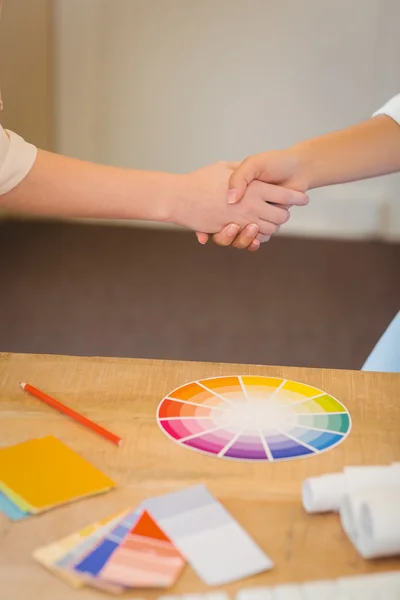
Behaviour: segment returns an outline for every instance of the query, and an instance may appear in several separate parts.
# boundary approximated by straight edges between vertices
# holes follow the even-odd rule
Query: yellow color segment
[[[277,393],[277,389],[282,384],[284,380],[280,378],[250,376],[249,376],[244,376],[242,379],[248,398],[254,400],[264,401]]]
[[[27,441],[13,446],[0,449],[0,488],[18,507],[27,512],[36,513],[50,508],[55,505],[67,503],[78,498],[105,492],[116,485],[113,481],[92,465],[53,436],[49,436]]]
[[[308,397],[312,397],[318,395],[322,393],[320,389],[304,384],[299,383],[291,381],[287,381],[283,387],[283,390],[288,390],[286,391],[294,392],[302,396]]]
[[[300,403],[294,405],[293,410],[298,413],[310,413],[314,414],[325,413],[342,413],[346,412],[345,407],[333,397],[327,395],[323,395],[323,396],[310,400]]]
[[[246,387],[249,386],[254,386],[267,387],[276,388],[280,386],[283,380],[284,379],[278,378],[269,377],[249,376],[243,376],[242,379],[243,383]]]

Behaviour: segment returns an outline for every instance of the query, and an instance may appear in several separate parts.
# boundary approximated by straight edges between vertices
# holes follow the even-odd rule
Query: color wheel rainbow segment
[[[184,447],[221,458],[252,461],[279,461],[317,455],[338,445],[346,438],[351,428],[351,420],[347,409],[335,398],[312,386],[279,378],[252,376],[232,376],[204,379],[186,384],[174,390],[163,399],[158,407],[157,418],[160,427],[165,434]]]

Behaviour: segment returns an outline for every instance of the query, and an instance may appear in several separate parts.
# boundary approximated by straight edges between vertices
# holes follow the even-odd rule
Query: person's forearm
[[[169,222],[173,220],[174,203],[183,198],[184,191],[183,175],[130,170],[98,165],[54,154],[39,150],[36,160],[31,170],[19,185],[0,197],[0,208],[14,212],[61,217],[99,218],[116,219],[136,219]]]
[[[343,183],[392,173],[400,170],[400,125],[390,117],[385,115],[379,115],[352,127],[305,141],[290,148],[289,152],[297,163],[301,177],[306,183],[307,190],[338,183]]]

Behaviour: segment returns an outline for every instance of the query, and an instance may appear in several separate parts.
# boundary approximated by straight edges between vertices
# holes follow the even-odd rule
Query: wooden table
[[[115,479],[119,487],[110,493],[62,507],[20,523],[12,523],[0,515],[0,597],[5,600],[63,600],[70,598],[88,600],[105,597],[92,589],[73,591],[33,561],[31,554],[35,547],[49,543],[117,510],[135,505],[148,496],[176,490],[201,482],[206,484],[277,564],[272,571],[225,588],[232,593],[239,587],[326,578],[400,568],[400,559],[363,562],[344,535],[336,515],[308,516],[302,509],[300,498],[301,484],[305,477],[341,470],[345,465],[386,464],[400,459],[400,375],[243,365],[29,355],[0,354],[0,444],[9,445],[29,438],[50,434],[55,435]],[[315,385],[340,399],[350,410],[354,426],[348,439],[334,450],[310,458],[273,464],[255,464],[221,460],[184,449],[170,441],[159,429],[155,419],[156,408],[161,398],[175,387],[196,379],[229,374],[254,374],[279,376]],[[117,448],[24,393],[19,387],[19,380],[28,381],[125,437],[124,447]],[[207,589],[188,566],[172,593],[187,593]],[[158,594],[137,594],[142,597],[156,598]]]

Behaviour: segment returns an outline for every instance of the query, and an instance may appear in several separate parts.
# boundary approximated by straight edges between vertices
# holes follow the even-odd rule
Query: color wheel
[[[351,428],[351,420],[347,409],[335,398],[312,386],[285,379],[255,376],[232,376],[204,379],[186,384],[174,390],[163,399],[158,407],[157,418],[160,427],[166,435],[184,447],[221,458],[254,461],[279,461],[317,455],[338,445],[346,438]]]

